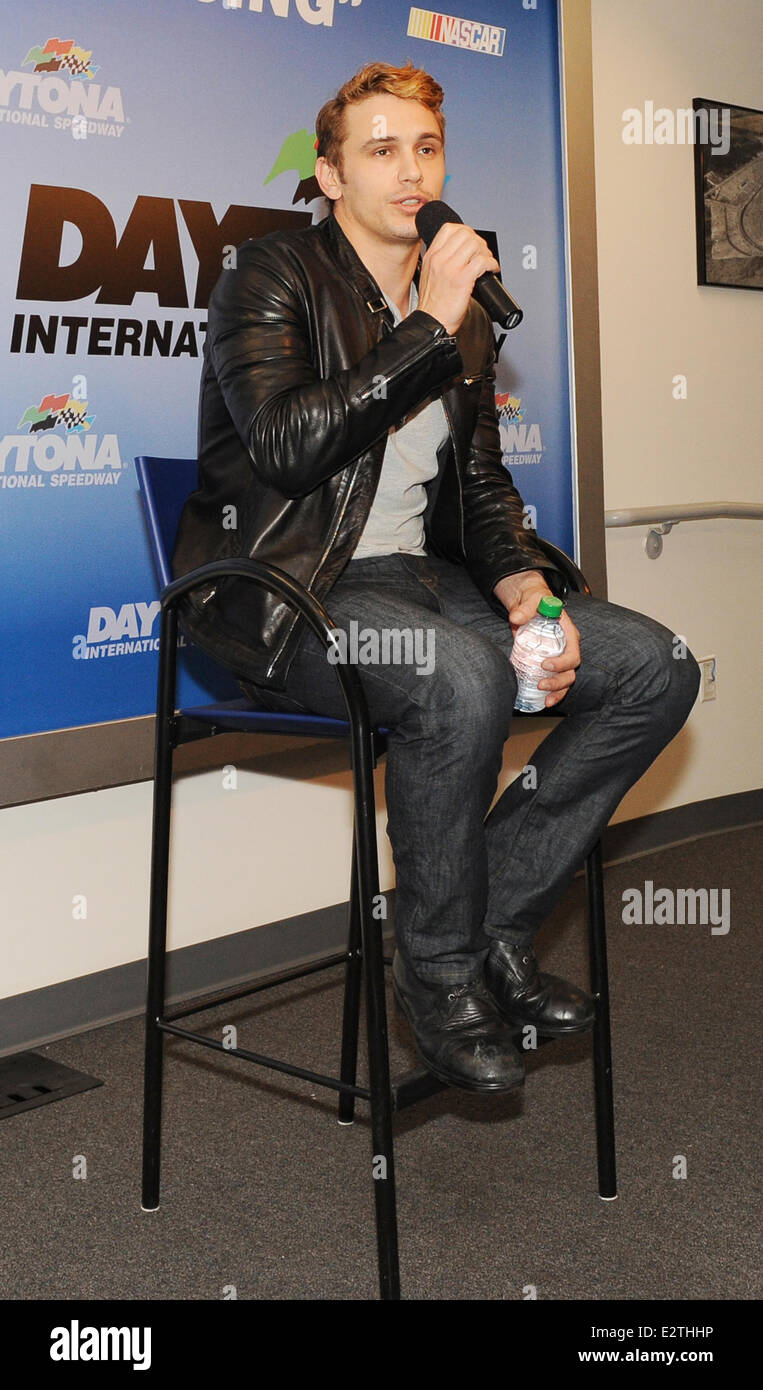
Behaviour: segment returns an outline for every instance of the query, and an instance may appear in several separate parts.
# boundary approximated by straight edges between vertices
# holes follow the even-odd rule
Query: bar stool
[[[390,1077],[381,923],[374,909],[379,901],[373,770],[386,747],[387,729],[371,727],[365,695],[355,667],[341,662],[334,665],[347,709],[347,721],[309,714],[265,711],[244,698],[175,710],[179,601],[196,587],[232,575],[276,593],[298,610],[329,649],[333,625],[324,608],[308,591],[278,567],[247,559],[231,559],[203,565],[180,579],[172,580],[170,561],[183,504],[198,484],[196,460],[139,456],[135,462],[155,562],[162,587],[156,722],[145,1050],[142,1209],[152,1211],[159,1207],[163,1060],[163,1037],[171,1035],[338,1092],[339,1123],[351,1124],[356,1098],[370,1103],[372,1164],[381,1299],[400,1299],[400,1287],[392,1119],[395,1112],[447,1087],[423,1067],[394,1078]],[[354,818],[347,950],[280,972],[170,1008],[165,1003],[166,937],[173,753],[184,742],[231,731],[286,734],[311,738],[349,738],[353,778]],[[181,1026],[179,1021],[207,1009],[342,964],[346,966],[339,1074],[331,1077],[242,1047],[224,1047],[219,1041]],[[601,849],[599,842],[586,859],[587,907],[591,985],[596,1004],[593,1051],[599,1194],[603,1199],[616,1196],[616,1183],[609,1002]],[[569,590],[591,594],[585,579],[567,555],[547,541],[539,543],[562,574]],[[369,1084],[356,1084],[361,986],[365,983]]]

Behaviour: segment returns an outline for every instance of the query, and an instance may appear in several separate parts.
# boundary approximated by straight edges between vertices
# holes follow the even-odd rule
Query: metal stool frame
[[[241,701],[175,712],[179,601],[195,587],[232,575],[277,593],[294,606],[328,647],[333,647],[331,619],[318,601],[291,577],[276,567],[251,560],[233,559],[207,564],[166,586],[162,592],[156,725],[145,1054],[142,1207],[147,1211],[159,1209],[160,1159],[164,1035],[169,1034],[339,1092],[339,1123],[351,1124],[356,1098],[369,1102],[380,1293],[383,1300],[400,1299],[400,1284],[392,1122],[393,1113],[447,1087],[422,1067],[393,1080],[390,1075],[381,925],[372,910],[379,894],[373,769],[386,744],[385,731],[372,729],[363,688],[353,665],[335,664],[349,718],[347,722],[316,716],[273,715]],[[354,789],[354,822],[347,950],[230,990],[217,991],[187,1006],[167,1009],[165,1002],[165,964],[173,752],[180,743],[251,724],[256,716],[252,731],[303,732],[310,736],[349,737]],[[210,1008],[340,964],[346,965],[339,1077],[329,1076],[242,1048],[224,1048],[221,1042],[177,1025],[179,1020]],[[586,859],[587,907],[591,985],[597,1008],[593,1034],[593,1057],[599,1193],[604,1199],[616,1196],[616,1180],[609,999],[601,850],[599,842]],[[356,1085],[361,984],[364,977],[369,1063],[369,1086]],[[569,557],[548,542],[540,542],[573,589],[590,593],[584,578]]]

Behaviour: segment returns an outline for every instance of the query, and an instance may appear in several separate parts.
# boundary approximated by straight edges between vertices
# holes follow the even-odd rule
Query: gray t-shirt
[[[422,516],[427,502],[425,484],[436,476],[438,466],[437,451],[448,438],[448,426],[441,400],[427,398],[398,425],[389,431],[378,488],[365,526],[353,555],[353,559],[399,552],[422,555],[426,553]],[[396,325],[402,321],[402,315],[385,295]],[[419,302],[416,287],[412,282],[410,309],[414,310]]]

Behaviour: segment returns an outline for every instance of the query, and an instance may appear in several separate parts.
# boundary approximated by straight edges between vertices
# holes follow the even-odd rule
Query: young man
[[[697,695],[699,671],[690,653],[676,661],[672,632],[647,617],[592,598],[569,593],[565,613],[566,651],[547,665],[547,708],[562,702],[565,715],[534,755],[535,778],[515,780],[490,812],[517,687],[510,659],[514,633],[564,581],[524,523],[523,503],[501,461],[494,397],[494,337],[488,317],[470,295],[476,278],[499,268],[484,240],[467,225],[443,225],[421,261],[415,215],[424,202],[440,197],[445,177],[442,89],[422,70],[370,63],[318,114],[316,176],[333,214],[305,231],[273,233],[239,247],[236,269],[222,271],[210,301],[200,408],[200,488],[186,504],[173,563],[177,575],[211,559],[240,554],[276,564],[307,586],[326,607],[337,630],[378,633],[385,660],[359,667],[372,721],[390,728],[386,774],[388,829],[396,865],[395,991],[426,1065],[444,1080],[477,1091],[506,1091],[524,1079],[511,1025],[529,1023],[551,1036],[584,1030],[593,1023],[594,1003],[581,989],[540,971],[532,945],[537,932],[626,792],[683,725]],[[226,580],[188,600],[184,619],[190,635],[235,670],[248,693],[270,707],[346,717],[339,682],[323,645],[282,600],[240,580]],[[382,635],[404,630],[426,634],[435,659],[426,666],[388,659]]]

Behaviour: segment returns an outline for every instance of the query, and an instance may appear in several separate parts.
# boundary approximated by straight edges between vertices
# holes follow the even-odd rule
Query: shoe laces
[[[469,982],[453,987],[449,992],[447,997],[449,1002],[454,1002],[463,997],[466,993],[477,992],[481,989],[482,982],[478,980]]]

